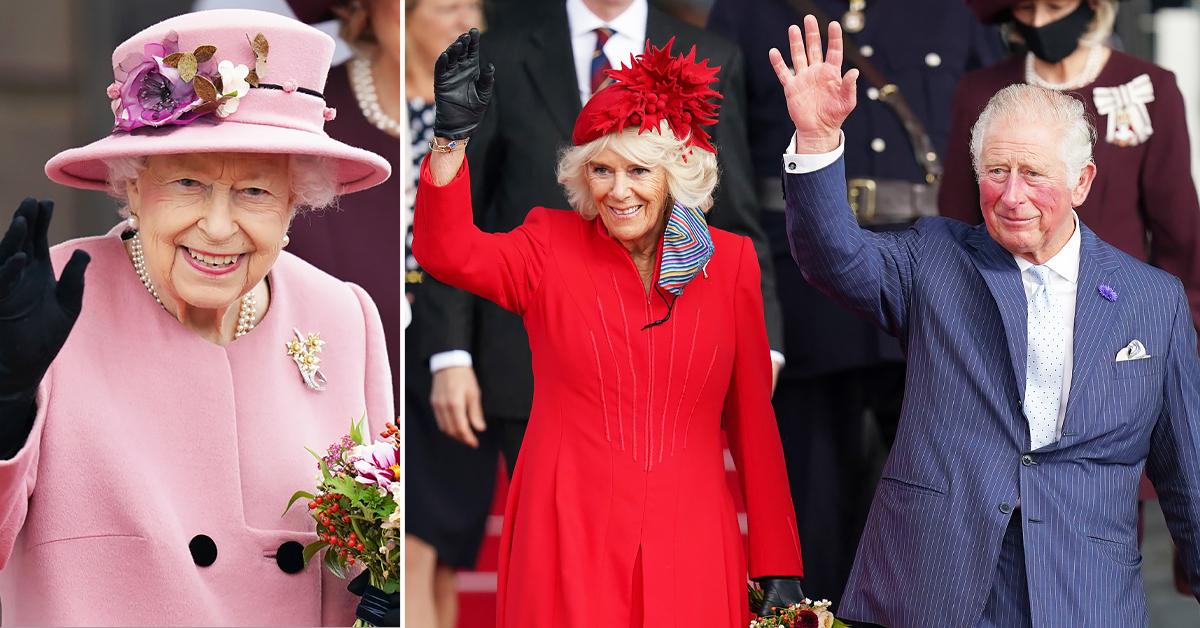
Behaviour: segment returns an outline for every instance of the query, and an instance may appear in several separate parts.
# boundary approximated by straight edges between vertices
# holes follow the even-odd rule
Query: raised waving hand
[[[819,27],[815,16],[807,15],[804,19],[804,32],[796,25],[789,26],[789,39],[792,68],[788,66],[779,50],[773,47],[769,52],[769,59],[783,88],[790,116],[796,128],[796,152],[801,153],[815,153],[828,152],[838,147],[842,123],[857,104],[856,81],[860,72],[854,68],[842,75],[843,44],[840,24],[831,21],[828,28],[828,53],[823,55]]]

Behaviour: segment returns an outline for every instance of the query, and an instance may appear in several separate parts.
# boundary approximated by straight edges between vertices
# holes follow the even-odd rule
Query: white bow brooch
[[[1107,117],[1106,141],[1119,146],[1135,146],[1148,140],[1153,133],[1152,125],[1146,104],[1155,101],[1153,86],[1150,77],[1144,73],[1125,84],[1114,87],[1096,87],[1093,94],[1094,102],[1099,114]]]

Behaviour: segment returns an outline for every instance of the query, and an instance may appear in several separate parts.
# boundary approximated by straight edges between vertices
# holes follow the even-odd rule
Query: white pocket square
[[[1146,359],[1152,357],[1147,351],[1144,346],[1140,341],[1135,339],[1117,353],[1115,359],[1116,362],[1120,362],[1133,360]]]

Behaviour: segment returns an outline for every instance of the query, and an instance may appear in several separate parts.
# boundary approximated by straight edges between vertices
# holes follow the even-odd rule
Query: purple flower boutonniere
[[[1111,302],[1116,302],[1118,299],[1118,294],[1112,287],[1106,284],[1100,284],[1097,289],[1101,296]]]

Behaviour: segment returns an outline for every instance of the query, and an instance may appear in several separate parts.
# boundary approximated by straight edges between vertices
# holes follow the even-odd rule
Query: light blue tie
[[[1027,333],[1028,342],[1024,410],[1030,427],[1031,449],[1035,450],[1055,442],[1061,398],[1065,357],[1068,346],[1062,332],[1062,322],[1049,293],[1049,269],[1042,265],[1036,265],[1026,270],[1036,281],[1036,288],[1028,300]]]

